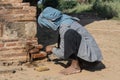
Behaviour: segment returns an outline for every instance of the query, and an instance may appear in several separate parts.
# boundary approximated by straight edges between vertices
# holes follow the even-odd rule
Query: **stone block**
[[[9,22],[8,24],[7,22],[3,30],[4,33],[3,34],[4,39],[12,39],[25,38],[27,39],[28,37],[28,39],[35,38],[37,30],[36,29],[36,22]]]

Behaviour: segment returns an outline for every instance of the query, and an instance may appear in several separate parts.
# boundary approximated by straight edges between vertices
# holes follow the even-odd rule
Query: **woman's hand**
[[[47,53],[51,53],[54,46],[49,45],[47,46],[46,47],[46,51]]]

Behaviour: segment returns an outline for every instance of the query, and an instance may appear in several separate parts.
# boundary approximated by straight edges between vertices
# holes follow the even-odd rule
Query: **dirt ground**
[[[76,74],[68,75],[63,75],[58,72],[63,69],[65,68],[63,66],[68,62],[66,61],[60,61],[60,63],[57,63],[53,61],[49,62],[48,63],[46,59],[42,60],[39,60],[35,62],[31,65],[27,63],[22,65],[23,66],[8,66],[2,67],[1,65],[0,70],[1,70],[13,68],[17,68],[20,70],[16,70],[16,72],[13,71],[12,73],[4,73],[0,74],[0,80],[120,80],[120,61],[119,63],[120,57],[120,21],[110,20],[101,20],[97,21],[94,21],[84,26],[87,28],[87,29],[93,36],[97,42],[102,52],[103,58],[104,58],[102,62],[104,64],[105,68],[100,68],[100,69],[98,68],[102,66],[100,65],[98,65],[99,67],[92,70],[89,70],[83,69],[82,72]],[[35,67],[37,66],[41,66],[43,65],[49,68],[49,70],[47,71],[39,72],[34,70]],[[56,59],[56,57],[53,58]]]

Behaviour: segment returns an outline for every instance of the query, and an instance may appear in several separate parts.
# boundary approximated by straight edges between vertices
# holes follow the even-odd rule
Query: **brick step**
[[[28,9],[32,10],[36,10],[36,7],[32,6],[29,6],[29,3],[19,3],[7,4],[2,4],[1,2],[0,6],[0,10],[3,9],[24,9],[24,10]]]
[[[13,14],[11,15],[22,14],[20,13],[27,15],[29,14],[31,16],[36,16],[36,12],[35,14],[32,10],[28,10],[18,9],[14,9],[16,10],[12,9],[11,10],[9,9],[3,9],[1,10],[0,11],[0,15],[3,16],[4,14],[9,15]]]
[[[21,6],[30,6],[30,3],[26,2],[28,3],[10,3],[4,2],[0,2],[0,6],[14,6],[12,7]]]
[[[35,39],[30,39],[32,40],[29,39],[25,41],[26,40],[13,39],[4,39],[0,40],[0,51],[14,50],[23,50],[24,49],[25,51],[26,45],[24,44],[30,43],[34,44],[38,44],[37,41],[36,37]]]
[[[22,0],[0,0],[0,2],[4,2],[13,3],[11,2],[18,3],[22,3],[24,1]]]
[[[5,15],[7,14],[3,15],[0,15],[0,17],[6,20],[7,21],[13,22],[14,21],[35,21],[36,20],[35,15],[31,14],[11,14]]]
[[[20,54],[13,53],[15,54],[4,55],[0,56],[0,61],[4,61],[17,60],[22,61],[20,60],[26,61],[26,53],[18,53]]]

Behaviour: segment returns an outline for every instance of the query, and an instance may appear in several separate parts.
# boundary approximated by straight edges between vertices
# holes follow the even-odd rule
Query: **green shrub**
[[[92,5],[90,4],[85,5],[87,4],[77,4],[77,6],[71,9],[69,9],[65,12],[68,13],[76,13],[87,12],[92,11]]]
[[[77,1],[75,0],[59,0],[59,4],[58,8],[61,10],[64,10],[73,8],[77,5]]]
[[[113,2],[109,1],[111,2],[105,1],[105,2],[101,0],[97,0],[95,3],[94,2],[93,9],[101,16],[105,18],[111,18],[116,17],[120,17],[120,4],[119,6],[120,2],[119,1]]]
[[[96,0],[89,0],[87,1],[91,4],[95,3]]]
[[[105,1],[109,2],[113,2],[120,1],[120,0],[102,0],[102,1],[106,2]]]

